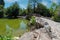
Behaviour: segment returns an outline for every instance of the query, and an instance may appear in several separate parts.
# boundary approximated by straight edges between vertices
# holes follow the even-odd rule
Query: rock
[[[14,37],[13,40],[18,40],[20,38],[18,37]]]
[[[37,29],[45,27],[39,23],[36,22],[35,26],[36,28]]]
[[[32,30],[43,28],[44,26],[39,23],[38,24],[37,22],[33,25],[32,26],[30,22],[28,25],[30,28],[30,30],[34,31]]]
[[[22,36],[21,37],[19,40],[60,40],[60,23],[55,22],[51,20],[45,18],[41,18],[37,17],[36,20],[36,22],[44,26],[43,28],[37,29],[33,31],[26,33]]]
[[[26,33],[18,40],[51,40],[51,39],[48,34],[44,28],[43,28],[30,32]]]
[[[40,19],[44,20],[44,22],[47,22],[51,28],[51,33],[52,31],[51,36],[52,34],[52,40],[60,40],[60,35],[59,37],[60,33],[60,23],[56,22],[53,21],[45,18],[40,17]],[[38,21],[40,21],[39,19]]]

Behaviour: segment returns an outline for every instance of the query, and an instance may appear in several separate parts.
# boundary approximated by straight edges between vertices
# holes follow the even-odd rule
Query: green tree
[[[27,9],[22,9],[20,15],[22,16],[26,16],[28,14]]]
[[[57,4],[53,2],[52,3],[52,4],[49,10],[50,10],[51,15],[53,16],[55,11],[57,7]]]
[[[1,19],[4,15],[4,10],[2,5],[0,5],[0,17]]]
[[[17,18],[17,17],[19,14],[19,6],[17,2],[16,1],[13,5],[7,8],[7,13],[6,13],[8,16],[8,18]]]
[[[53,20],[60,22],[60,5],[58,5],[54,13]]]
[[[26,12],[27,10],[27,14],[26,19],[29,20],[30,20],[31,17],[33,12],[32,6],[29,2],[31,1],[29,1],[27,7]]]
[[[38,3],[36,9],[36,13],[37,13],[43,16],[47,16],[50,17],[51,15],[49,9],[47,7],[40,3]]]
[[[21,7],[19,10],[19,15],[21,16],[23,10],[22,9]]]
[[[4,12],[4,3],[5,5],[4,0],[0,0],[0,17],[1,19],[4,15],[3,16]]]
[[[4,5],[3,6],[5,5],[4,0],[0,0],[0,5]]]
[[[29,0],[30,6],[31,4],[34,12],[35,14],[35,9],[38,2],[38,0]]]
[[[30,14],[34,12],[32,10],[32,6],[29,2],[27,7],[28,15],[30,12]]]

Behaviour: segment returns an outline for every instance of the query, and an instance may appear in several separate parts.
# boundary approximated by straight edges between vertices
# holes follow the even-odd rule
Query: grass
[[[6,32],[6,25],[10,25],[8,26],[16,30],[19,28],[21,21],[24,21],[27,25],[28,21],[24,19],[0,19],[0,35],[7,33]],[[23,31],[19,32],[21,35],[22,32]]]

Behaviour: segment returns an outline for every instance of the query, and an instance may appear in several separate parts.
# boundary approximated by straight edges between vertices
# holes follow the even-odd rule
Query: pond
[[[12,33],[17,36],[17,35],[21,35],[28,30],[27,26],[28,27],[27,25],[28,21],[24,19],[0,19],[0,35],[5,34],[5,33],[10,31],[11,29],[12,31]]]

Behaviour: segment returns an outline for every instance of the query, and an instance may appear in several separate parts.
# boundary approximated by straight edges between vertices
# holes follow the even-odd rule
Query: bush
[[[26,16],[26,19],[30,21],[31,17],[32,17],[32,13],[28,13],[30,14]]]
[[[2,14],[4,14],[3,5],[0,5],[0,17],[1,19],[4,15]]]
[[[60,15],[59,17],[56,13],[53,18],[54,21],[60,22]]]
[[[38,13],[43,16],[50,17],[51,17],[51,15],[49,9],[44,5],[40,3],[39,2],[35,11],[37,12],[35,13]]]
[[[9,19],[10,18],[17,18],[17,17],[19,14],[19,6],[17,2],[15,2],[12,6],[8,7],[6,13]]]
[[[32,16],[30,21],[31,25],[35,25],[36,22],[35,17],[36,16]]]
[[[13,40],[12,30],[10,28],[9,32],[8,29],[5,35],[0,35],[0,40]]]
[[[58,6],[53,17],[53,20],[59,22],[60,22],[60,6]]]

